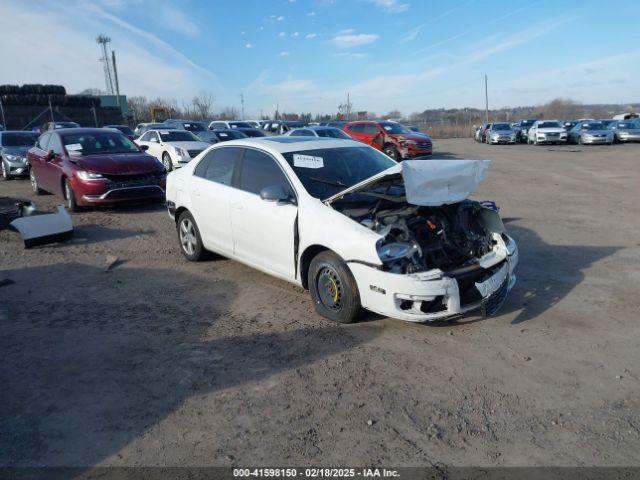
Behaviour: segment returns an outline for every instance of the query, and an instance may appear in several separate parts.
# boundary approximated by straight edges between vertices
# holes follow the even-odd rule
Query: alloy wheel
[[[33,169],[30,169],[30,174],[29,174],[31,186],[32,186],[33,192],[37,193],[38,189],[38,186]]]
[[[197,239],[195,229],[193,224],[190,219],[186,218],[181,221],[180,227],[180,239],[181,245],[184,251],[189,255],[193,255],[195,251],[197,243]]]

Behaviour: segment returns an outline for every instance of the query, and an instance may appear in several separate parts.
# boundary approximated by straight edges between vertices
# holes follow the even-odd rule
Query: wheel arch
[[[184,212],[188,212],[190,213],[188,209],[186,207],[182,206],[181,206],[177,208],[174,215],[174,219],[177,227],[177,225],[180,217]]]
[[[309,290],[308,279],[308,274],[311,262],[315,256],[324,251],[330,251],[336,253],[329,248],[323,245],[318,244],[314,244],[305,248],[304,252],[301,254],[299,263],[300,269],[300,277],[301,283],[304,289]]]

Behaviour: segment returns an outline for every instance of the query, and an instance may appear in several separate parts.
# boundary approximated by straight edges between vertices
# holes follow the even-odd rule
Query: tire
[[[1,170],[3,179],[6,181],[12,180],[13,178],[9,173],[9,172],[4,161],[0,157]]]
[[[200,233],[196,223],[190,212],[184,211],[179,217],[177,224],[177,233],[181,251],[187,260],[194,262],[202,261],[206,258],[208,253],[203,245]]]
[[[346,324],[355,322],[362,310],[359,293],[356,282],[346,264],[338,255],[329,251],[322,251],[311,262],[308,275],[309,290],[317,313],[330,320]]]
[[[385,145],[383,148],[383,153],[384,153],[391,158],[396,161],[399,161],[400,159],[399,153],[395,147],[391,145]]]
[[[172,161],[170,156],[166,151],[162,156],[162,162],[167,172],[171,172],[173,170],[173,166]]]
[[[29,173],[30,181],[32,189],[32,192],[36,195],[42,195],[45,191],[40,188],[36,178],[35,175],[33,168],[30,168]]]
[[[78,212],[82,209],[78,205],[76,199],[75,192],[74,192],[70,182],[68,179],[65,179],[64,189],[64,193],[66,202],[66,206],[69,212]]]

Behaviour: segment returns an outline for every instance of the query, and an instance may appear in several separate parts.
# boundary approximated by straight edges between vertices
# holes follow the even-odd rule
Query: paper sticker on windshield
[[[82,144],[78,143],[73,143],[75,144],[70,144],[66,145],[66,149],[70,152],[74,152],[81,151],[82,149]]]
[[[298,167],[316,169],[323,168],[324,166],[323,157],[308,156],[310,155],[293,154],[294,167]]]

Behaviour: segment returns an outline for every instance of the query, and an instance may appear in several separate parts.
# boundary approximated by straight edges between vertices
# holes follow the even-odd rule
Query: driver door
[[[275,159],[266,153],[256,149],[247,148],[241,161],[240,172],[235,188],[232,193],[230,207],[234,249],[234,255],[239,259],[278,276],[289,279],[295,278],[294,231],[298,208],[295,204],[295,193],[288,179]],[[264,187],[279,185],[291,194],[292,202],[272,202],[261,199],[260,193]]]

